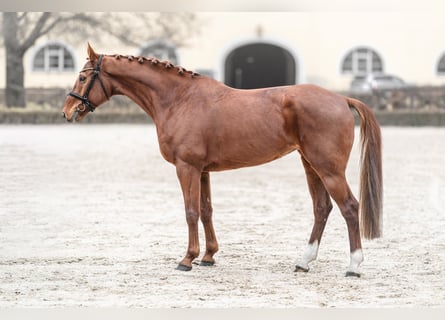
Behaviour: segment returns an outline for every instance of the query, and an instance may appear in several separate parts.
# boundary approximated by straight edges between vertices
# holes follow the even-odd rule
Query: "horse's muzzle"
[[[77,110],[75,110],[71,116],[70,118],[65,112],[62,112],[63,119],[64,118],[65,118],[67,122],[75,122],[77,117],[78,117],[79,111]]]

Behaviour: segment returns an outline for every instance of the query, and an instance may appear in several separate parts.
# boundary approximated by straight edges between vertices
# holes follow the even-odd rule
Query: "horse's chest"
[[[196,135],[190,134],[188,135],[180,135],[163,137],[159,138],[160,151],[165,160],[171,163],[175,164],[177,160],[181,160],[189,163],[198,165],[205,160],[206,154],[206,147],[202,138]]]
[[[159,137],[159,144],[160,152],[164,159],[169,162],[172,163],[174,163],[174,157],[175,159],[173,147],[172,149],[171,144],[169,141]]]

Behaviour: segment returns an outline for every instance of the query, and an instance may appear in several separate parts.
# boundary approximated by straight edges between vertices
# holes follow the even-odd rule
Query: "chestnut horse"
[[[209,172],[259,165],[279,158],[295,150],[300,153],[313,203],[314,222],[307,249],[297,263],[295,271],[308,271],[310,262],[316,259],[322,235],[332,206],[331,197],[336,202],[347,224],[350,246],[350,263],[346,276],[360,276],[359,266],[363,260],[360,230],[367,239],[381,236],[382,222],[382,180],[381,137],[380,128],[371,109],[359,101],[334,93],[313,85],[298,85],[246,90],[233,89],[213,79],[196,74],[178,66],[152,58],[115,55],[98,55],[88,43],[88,58],[64,104],[63,115],[68,121],[80,121],[90,112],[114,95],[125,95],[139,105],[153,120],[156,126],[161,155],[169,162],[175,165],[183,194],[188,232],[188,246],[185,256],[179,264],[177,269],[187,271],[191,269],[193,260],[199,256],[198,219],[203,223],[205,233],[206,249],[200,265],[213,265],[218,246],[212,221],[212,210]],[[355,120],[350,108],[355,108],[360,118],[361,151],[360,206],[352,193],[345,177],[345,171],[353,143]]]

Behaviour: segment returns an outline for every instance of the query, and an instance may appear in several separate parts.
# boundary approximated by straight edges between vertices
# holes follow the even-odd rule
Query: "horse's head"
[[[106,87],[101,74],[102,61],[104,56],[96,53],[88,43],[88,61],[80,72],[78,77],[71,92],[68,94],[63,107],[63,116],[69,121],[80,121],[85,117],[88,112],[92,112],[100,105],[109,99],[109,95],[110,89]]]

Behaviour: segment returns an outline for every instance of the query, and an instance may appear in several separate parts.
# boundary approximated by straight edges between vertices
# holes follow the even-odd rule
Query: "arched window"
[[[176,47],[172,44],[164,40],[156,40],[150,42],[143,47],[140,54],[143,56],[156,58],[160,60],[167,60],[174,64],[178,64],[178,56],[176,51]]]
[[[51,72],[56,71],[56,72],[71,71],[75,71],[75,64],[74,55],[72,51],[67,46],[57,42],[51,42],[39,48],[36,52],[33,58],[32,65],[32,70],[35,71]]]
[[[440,75],[445,75],[445,52],[440,58],[437,65],[437,74]]]
[[[351,74],[355,76],[364,76],[371,73],[383,73],[384,69],[382,59],[378,53],[373,50],[369,48],[363,47],[359,47],[350,51],[345,57],[342,62],[341,69],[342,74]]]

